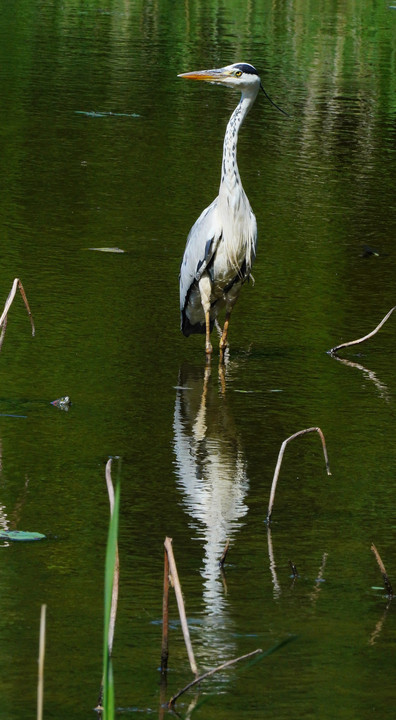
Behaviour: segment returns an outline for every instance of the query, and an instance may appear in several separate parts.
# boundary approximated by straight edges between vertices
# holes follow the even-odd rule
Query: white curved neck
[[[249,90],[249,93],[242,93],[240,101],[231,116],[226,129],[223,147],[222,172],[219,194],[223,192],[231,192],[238,185],[241,191],[242,187],[237,162],[237,143],[239,130],[245,118],[255,101],[259,87]]]

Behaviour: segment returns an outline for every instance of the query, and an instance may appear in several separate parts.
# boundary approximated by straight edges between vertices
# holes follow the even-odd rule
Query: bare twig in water
[[[18,278],[15,278],[12,287],[5,304],[3,312],[0,318],[0,326],[1,330],[0,341],[0,350],[3,343],[8,313],[15,296],[17,289],[19,289],[27,311],[30,319],[32,330],[32,336],[36,335],[35,334],[35,328],[32,316],[25,292],[23,286],[21,282]]]
[[[6,316],[1,327],[0,342],[0,351],[3,344],[6,329],[7,325],[7,316]]]
[[[175,592],[184,639],[190,664],[191,669],[196,678],[198,675],[198,671],[190,638],[182,593],[172,546],[172,539],[166,536],[164,544],[168,557],[170,574],[172,578]]]
[[[259,653],[263,653],[263,649],[257,649],[254,651],[249,653],[232,660],[228,661],[205,673],[198,677],[194,680],[187,684],[183,689],[179,691],[169,700],[168,707],[171,708],[179,697],[192,687],[219,671],[223,670],[236,663],[259,654]]]
[[[46,606],[44,603],[41,607],[40,625],[39,646],[38,673],[37,707],[37,720],[42,720],[43,716],[43,700],[44,678],[44,668],[45,648],[46,626]]]
[[[167,550],[164,548],[164,569],[163,592],[163,605],[162,628],[161,666],[161,673],[164,674],[167,669],[168,657],[169,652],[168,649],[168,619],[169,597],[169,562]]]
[[[389,598],[393,598],[393,588],[388,576],[384,565],[378,551],[372,542],[371,549],[374,554],[381,572],[384,582]]]
[[[271,655],[292,641],[298,636],[290,635],[279,642],[274,646],[265,651],[260,648],[231,660],[224,663],[205,673],[191,682],[171,698],[168,704],[168,708],[174,710],[174,704],[177,699],[189,689],[217,672],[227,668],[243,660],[255,657],[256,655],[256,659],[251,661],[249,665],[257,663],[262,659]]]
[[[276,487],[285,450],[287,444],[298,436],[312,432],[316,432],[319,434],[322,444],[323,451],[326,467],[327,475],[331,475],[328,458],[325,440],[322,430],[318,427],[311,427],[297,432],[283,441],[279,454],[273,478],[268,509],[266,522],[270,523],[275,495]]]
[[[376,334],[388,319],[393,312],[396,308],[395,305],[385,316],[374,330],[369,333],[363,337],[359,338],[359,339],[337,345],[327,352],[331,355],[337,353],[341,349],[355,345],[359,344],[367,340]]]
[[[219,565],[222,569],[223,568],[225,563],[229,548],[230,542],[229,538],[228,540],[227,538],[226,544],[221,557],[219,561]]]

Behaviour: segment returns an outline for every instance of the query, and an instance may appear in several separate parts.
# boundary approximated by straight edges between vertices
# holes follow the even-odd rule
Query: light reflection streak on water
[[[203,580],[203,599],[205,607],[205,616],[201,629],[202,647],[196,651],[205,661],[214,663],[219,658],[231,657],[235,653],[234,644],[231,638],[232,622],[227,611],[226,587],[222,583],[219,561],[227,539],[232,538],[240,528],[242,519],[248,510],[245,500],[249,485],[244,454],[227,401],[224,379],[221,390],[210,382],[211,369],[182,367],[177,385],[174,415],[174,449],[176,457],[176,470],[184,507],[192,520],[190,526],[194,531],[194,536],[202,540],[204,554],[201,572]]]

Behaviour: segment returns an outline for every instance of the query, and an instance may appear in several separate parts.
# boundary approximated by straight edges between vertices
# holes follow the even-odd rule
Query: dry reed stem
[[[173,580],[173,584],[176,596],[180,619],[185,643],[190,664],[191,669],[196,678],[198,675],[198,671],[194,655],[189,633],[181,587],[178,575],[175,559],[173,554],[172,539],[166,536],[164,544],[168,557],[170,574]]]
[[[39,644],[38,675],[37,704],[37,720],[42,720],[43,716],[43,702],[44,680],[44,670],[45,648],[46,624],[46,606],[44,603],[41,607],[40,625]]]
[[[29,316],[32,328],[32,336],[36,335],[35,334],[35,328],[33,320],[32,315],[22,283],[18,278],[15,278],[12,287],[5,304],[3,312],[0,318],[0,327],[2,327],[2,331],[0,339],[0,350],[4,339],[5,327],[7,320],[7,315],[15,296],[17,289],[19,289],[27,311]]]
[[[335,354],[338,350],[361,343],[367,340],[376,334],[388,319],[393,312],[396,308],[395,305],[385,316],[374,330],[369,333],[363,337],[349,342],[343,343],[334,347],[327,352],[330,354]]]
[[[115,497],[111,474],[112,458],[109,458],[106,464],[105,472],[105,476],[108,493],[109,498],[110,510],[110,514],[112,517],[114,508]]]
[[[163,592],[163,603],[162,626],[162,635],[161,658],[161,673],[165,673],[167,669],[169,651],[168,648],[168,643],[169,605],[169,562],[167,550],[164,548],[164,569]]]
[[[393,588],[388,576],[384,565],[378,551],[372,542],[371,549],[374,554],[381,572],[388,595],[391,599],[393,596]]]
[[[318,427],[311,427],[297,432],[282,442],[273,478],[268,509],[266,521],[268,525],[270,523],[276,488],[285,449],[287,444],[298,436],[312,432],[316,432],[319,434],[322,444],[323,451],[326,467],[327,475],[331,475],[328,458],[325,440],[322,430]]]
[[[7,316],[6,316],[1,327],[0,342],[0,350],[1,350],[3,343],[5,335],[5,333],[7,325]]]
[[[251,657],[264,651],[261,649],[257,649],[249,653],[241,656],[235,659],[230,660],[220,665],[198,677],[194,680],[187,684],[183,689],[179,691],[169,700],[168,704],[168,708],[172,708],[177,699],[188,690],[192,687],[199,683],[203,680],[211,676],[217,672],[227,668],[236,663],[240,661]]]
[[[112,652],[114,637],[117,611],[119,586],[119,561],[118,544],[117,542],[115,564],[113,578],[112,599],[109,626],[108,642],[109,656],[113,655]],[[110,506],[110,515],[113,516],[114,506],[114,489],[111,476],[111,472],[112,458],[110,458],[106,464],[105,474]]]

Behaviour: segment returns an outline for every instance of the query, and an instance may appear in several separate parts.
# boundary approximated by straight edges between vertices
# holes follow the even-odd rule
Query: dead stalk
[[[266,521],[268,525],[271,519],[272,511],[275,495],[276,487],[285,450],[288,443],[297,437],[312,432],[317,432],[321,439],[323,451],[326,467],[327,475],[331,475],[328,458],[325,440],[322,430],[318,427],[311,427],[297,432],[282,442],[273,478],[268,509]]]
[[[384,565],[378,551],[372,542],[371,549],[374,554],[381,572],[384,582],[389,598],[393,598],[393,588],[388,576]]]
[[[43,701],[44,679],[44,670],[45,648],[46,626],[46,606],[44,603],[41,607],[40,625],[39,646],[38,675],[37,705],[37,720],[42,720],[43,716]]]
[[[175,592],[184,639],[190,664],[191,669],[196,678],[198,675],[198,671],[193,651],[189,633],[181,587],[178,575],[175,559],[173,554],[172,539],[166,536],[164,544],[168,557],[170,574],[172,578]]]
[[[227,668],[236,663],[242,660],[246,659],[263,652],[263,649],[257,649],[254,651],[249,653],[232,660],[228,661],[205,673],[189,683],[181,690],[177,693],[169,700],[168,704],[168,708],[172,708],[177,699],[188,690],[205,679],[211,676],[217,672]]]
[[[363,337],[352,341],[337,345],[327,352],[331,355],[337,353],[341,349],[362,343],[375,335],[385,323],[396,308],[395,305],[385,316],[374,330],[369,333]]]
[[[163,592],[163,605],[162,628],[162,637],[161,660],[161,674],[165,673],[167,669],[169,651],[168,648],[168,643],[169,603],[169,562],[167,550],[164,548],[164,569]]]
[[[117,543],[115,565],[113,579],[112,598],[110,619],[109,624],[109,633],[108,640],[109,656],[112,656],[112,651],[114,636],[118,602],[119,580],[119,560],[118,545]],[[111,472],[112,458],[110,458],[106,465],[105,474],[110,506],[110,515],[112,516],[114,508],[114,489],[112,481]]]
[[[12,287],[5,304],[3,312],[0,318],[0,328],[2,328],[2,332],[0,338],[0,349],[3,342],[8,313],[16,294],[18,288],[20,292],[30,319],[32,330],[32,336],[36,335],[35,334],[35,328],[32,316],[25,292],[21,281],[17,278],[15,278]]]

